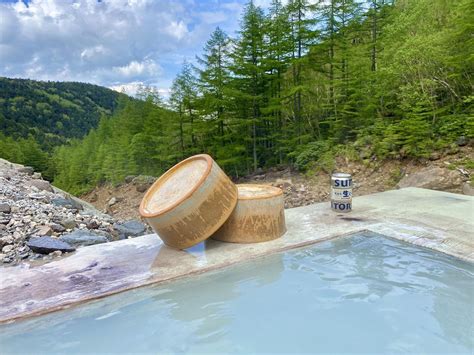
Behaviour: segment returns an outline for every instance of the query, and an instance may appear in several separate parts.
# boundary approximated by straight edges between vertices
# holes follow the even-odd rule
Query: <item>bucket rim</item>
[[[239,190],[239,187],[255,187],[264,189],[266,193],[264,195],[256,196],[242,196],[238,195],[238,200],[255,200],[266,199],[276,197],[282,195],[283,195],[283,190],[279,188],[274,186],[261,184],[237,184],[237,190]]]
[[[199,189],[210,174],[214,161],[208,154],[199,154],[186,158],[169,169],[156,180],[146,192],[143,197],[139,207],[139,212],[142,217],[149,218],[157,217],[163,215],[172,210],[193,195],[195,191]],[[202,175],[190,191],[167,207],[161,210],[148,212],[146,208],[150,199],[159,188],[173,173],[184,165],[194,160],[205,160],[207,164],[206,169]]]

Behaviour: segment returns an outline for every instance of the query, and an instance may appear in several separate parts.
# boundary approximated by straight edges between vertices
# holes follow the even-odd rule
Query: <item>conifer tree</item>
[[[250,138],[250,147],[252,163],[252,167],[254,171],[258,168],[259,162],[259,136],[261,128],[261,121],[262,115],[261,110],[263,103],[265,88],[265,69],[263,63],[265,56],[265,45],[264,41],[265,31],[264,27],[265,19],[263,11],[261,8],[254,5],[253,1],[250,1],[244,11],[241,23],[241,29],[233,51],[233,61],[232,66],[234,77],[233,83],[234,95],[237,102],[238,110],[236,115],[247,123],[248,131]]]
[[[291,63],[293,86],[291,90],[293,103],[293,116],[295,128],[295,137],[297,144],[301,144],[303,136],[302,97],[303,92],[308,89],[302,84],[302,77],[303,65],[305,60],[304,56],[308,51],[311,45],[315,43],[317,33],[316,30],[316,20],[313,16],[314,6],[310,5],[308,0],[290,0],[287,6],[289,17],[289,21],[291,25],[291,38],[293,45]]]
[[[293,45],[291,35],[291,25],[288,19],[288,12],[280,0],[272,0],[264,25],[266,29],[265,44],[265,56],[263,59],[263,63],[265,70],[266,91],[265,105],[260,109],[266,120],[266,150],[267,154],[266,158],[270,163],[275,159],[274,163],[282,163],[285,152],[284,142],[288,139],[285,127],[284,110],[284,88],[285,74],[289,67],[292,53]]]
[[[192,152],[197,143],[194,130],[195,119],[195,108],[197,97],[197,86],[196,79],[193,74],[193,68],[188,62],[184,62],[182,69],[173,82],[171,90],[170,100],[171,108],[178,113],[179,121],[179,137],[181,156],[183,158]]]
[[[184,157],[199,152],[209,152],[230,175],[236,176],[281,163],[290,163],[301,169],[316,168],[331,172],[336,154],[349,154],[364,159],[373,158],[426,157],[434,149],[443,149],[459,139],[474,139],[472,59],[472,0],[398,0],[323,0],[319,1],[291,0],[284,6],[280,0],[273,0],[266,12],[252,1],[245,6],[238,35],[231,40],[219,27],[212,34],[197,62],[197,69],[186,63],[173,83],[169,106],[161,101],[155,90],[144,87],[139,90],[139,99],[121,102],[119,111],[111,117],[103,116],[98,126],[81,140],[72,140],[53,154],[55,183],[72,192],[82,192],[98,183],[120,181],[127,174],[158,175]],[[0,155],[27,164],[48,165],[34,141],[38,136],[17,140],[0,135]],[[28,104],[21,97],[14,101],[20,108]],[[0,116],[0,128],[8,118]]]
[[[200,94],[198,102],[198,107],[201,117],[205,118],[202,122],[200,129],[204,147],[209,147],[210,152],[216,151],[218,147],[224,146],[226,142],[225,136],[226,124],[226,118],[228,115],[228,87],[230,78],[229,65],[230,40],[224,31],[217,27],[204,47],[204,52],[202,56],[197,58],[199,66],[198,71],[198,86]]]

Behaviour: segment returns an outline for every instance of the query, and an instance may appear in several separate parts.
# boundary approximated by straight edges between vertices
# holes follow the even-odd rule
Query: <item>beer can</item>
[[[352,175],[345,173],[333,173],[331,177],[331,209],[336,212],[342,212],[344,213],[352,211]]]

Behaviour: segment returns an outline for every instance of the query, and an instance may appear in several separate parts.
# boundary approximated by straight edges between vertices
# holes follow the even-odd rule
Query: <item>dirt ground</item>
[[[380,162],[376,160],[368,161],[351,161],[341,158],[337,159],[336,166],[336,171],[349,173],[353,175],[354,186],[353,191],[354,197],[397,188],[401,180],[417,172],[423,179],[423,170],[429,174],[433,171],[441,175],[442,182],[435,182],[422,186],[434,189],[459,193],[463,193],[463,187],[467,182],[474,172],[471,168],[474,161],[474,149],[470,147],[461,147],[456,150],[443,154],[433,154],[430,159],[422,160],[392,160]],[[249,183],[268,184],[282,188],[285,195],[285,208],[296,207],[318,202],[329,201],[330,195],[330,175],[324,172],[310,173],[303,174],[289,168],[273,168],[236,180],[235,183]],[[80,197],[94,205],[99,209],[107,212],[116,218],[126,220],[139,218],[138,208],[145,191],[154,179],[150,179],[145,185],[131,181],[117,186],[103,185]]]

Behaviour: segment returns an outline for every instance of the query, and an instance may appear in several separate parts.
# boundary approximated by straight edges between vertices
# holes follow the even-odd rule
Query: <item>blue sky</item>
[[[211,32],[218,26],[231,35],[237,30],[240,16],[246,0],[59,0],[8,1],[2,0],[0,4],[0,76],[27,78],[42,80],[75,81],[88,82],[118,89],[125,88],[126,92],[132,94],[139,83],[155,86],[166,98],[172,81],[184,60],[193,61],[200,53]],[[267,6],[270,0],[255,1],[258,5]]]

